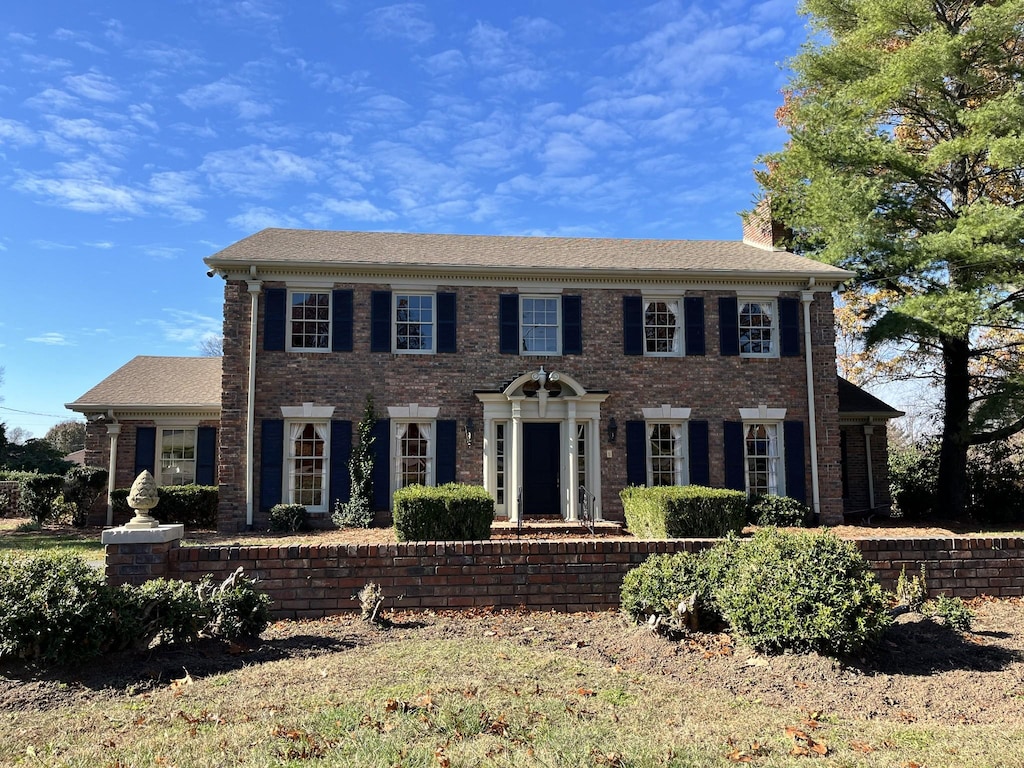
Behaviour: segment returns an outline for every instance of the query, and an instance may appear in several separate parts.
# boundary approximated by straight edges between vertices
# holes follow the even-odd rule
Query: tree
[[[932,371],[942,394],[941,443],[937,485],[940,515],[956,516],[966,508],[968,447],[1011,436],[1024,428],[1024,377],[1020,356],[1024,348],[1024,268],[1021,256],[1024,216],[1024,0],[804,0],[803,11],[809,15],[812,37],[792,63],[794,75],[777,116],[791,137],[782,152],[762,158],[765,167],[756,173],[775,216],[792,231],[794,250],[855,271],[854,290],[864,296],[865,343],[870,351],[890,343],[909,355],[917,370]]]
[[[6,435],[8,443],[12,446],[22,446],[32,439],[32,434],[31,432],[20,427],[15,427],[7,430]]]
[[[72,420],[68,420],[59,423],[50,428],[45,435],[44,439],[65,455],[84,449],[86,436],[86,423]]]
[[[200,356],[205,357],[223,357],[223,336],[205,336],[199,343]]]
[[[11,470],[34,471],[44,474],[64,474],[73,464],[63,459],[64,454],[47,441],[43,439],[30,439],[22,444],[9,445],[7,451],[6,468]]]
[[[333,522],[340,527],[368,527],[372,524],[374,516],[373,503],[373,477],[374,459],[373,446],[375,439],[373,433],[376,422],[376,417],[372,396],[367,394],[363,417],[358,426],[358,440],[349,458],[350,493],[348,502],[338,502],[332,517]]]

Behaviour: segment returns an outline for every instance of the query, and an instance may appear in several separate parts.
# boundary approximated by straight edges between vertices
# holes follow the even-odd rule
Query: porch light
[[[617,423],[614,417],[609,420],[608,427],[608,439],[609,443],[613,443],[616,441],[617,431]]]
[[[471,447],[472,443],[474,429],[474,425],[472,417],[469,417],[466,422],[464,427],[466,445]]]

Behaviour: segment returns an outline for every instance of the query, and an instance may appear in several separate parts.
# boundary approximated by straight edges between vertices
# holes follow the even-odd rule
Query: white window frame
[[[393,459],[392,482],[392,492],[411,484],[402,483],[405,477],[404,464],[406,457],[402,450],[404,439],[408,433],[409,426],[415,425],[421,433],[426,432],[425,440],[427,444],[426,453],[415,458],[421,458],[425,461],[423,485],[432,486],[436,484],[435,476],[436,454],[436,419],[419,419],[392,420],[392,436],[391,455]]]
[[[544,294],[521,294],[519,302],[519,343],[521,356],[560,356],[562,352],[562,300],[560,295]],[[527,301],[553,301],[555,306],[556,320],[554,326],[548,325],[538,325],[534,323],[528,326],[525,322],[526,305]],[[540,351],[527,350],[525,343],[527,327],[534,328],[540,327],[547,328],[554,327],[555,339],[555,347],[553,351],[548,350]]]
[[[437,302],[436,293],[423,291],[392,291],[392,298],[391,322],[392,336],[392,351],[397,354],[435,354],[437,345],[437,332],[438,328],[437,315]],[[398,314],[400,297],[425,297],[430,299],[431,309],[431,323],[416,323],[421,326],[429,325],[431,334],[430,338],[431,344],[429,349],[400,349],[398,341],[399,337],[398,328],[399,323]]]
[[[332,350],[333,314],[333,299],[331,290],[322,288],[300,287],[289,287],[287,292],[286,319],[286,348],[289,352],[316,353],[328,353]],[[294,322],[319,322],[302,319],[296,321],[292,315],[295,306],[293,302],[295,296],[300,294],[305,295],[313,294],[326,296],[327,302],[327,321],[326,346],[297,346],[293,344],[294,332]]]
[[[689,449],[688,428],[691,412],[691,408],[673,407],[665,403],[662,407],[642,408],[645,422],[645,446],[646,478],[648,487],[653,486],[654,474],[652,444],[652,433],[655,426],[665,425],[671,429],[673,438],[677,441],[678,453],[673,454],[673,474],[676,481],[673,485],[689,485]]]
[[[787,410],[783,408],[767,408],[764,404],[754,408],[739,408],[742,422],[743,434],[744,478],[746,493],[752,496],[751,483],[751,458],[762,458],[756,455],[752,457],[749,453],[747,436],[750,429],[758,424],[774,429],[775,454],[765,457],[775,465],[768,467],[769,480],[767,493],[780,496],[786,495],[785,476],[785,450],[783,425]],[[774,474],[774,491],[771,482],[772,474]]]
[[[779,358],[779,331],[778,302],[776,297],[754,296],[737,296],[737,320],[739,353],[741,357],[752,358]],[[744,306],[751,304],[757,304],[769,310],[771,323],[768,327],[770,349],[766,352],[758,352],[744,351],[743,332],[745,328],[754,328],[754,326],[743,324]]]
[[[161,486],[167,486],[191,484],[196,483],[198,442],[198,427],[191,425],[166,425],[157,428],[157,438],[155,462],[154,466],[158,468],[157,484]],[[181,457],[176,460],[180,463],[191,463],[192,479],[187,483],[165,483],[164,456],[164,444],[166,432],[189,432],[192,436],[192,459]],[[181,473],[169,473],[172,475]]]
[[[643,355],[653,357],[676,357],[685,355],[684,343],[683,312],[683,297],[665,296],[646,296],[642,296],[642,333]],[[674,306],[675,322],[675,331],[673,339],[673,349],[666,351],[649,351],[648,346],[648,325],[647,320],[648,306],[654,303],[664,303],[671,312]],[[656,327],[669,327],[667,326],[652,326]]]
[[[303,504],[296,496],[295,479],[297,475],[296,461],[304,457],[298,456],[295,451],[295,429],[300,428],[304,431],[306,426],[311,425],[322,440],[324,448],[322,456],[318,457],[321,461],[320,482],[321,503],[316,505],[304,504],[309,513],[325,513],[329,511],[330,498],[329,500],[330,454],[330,421],[318,418],[295,418],[285,420],[284,428],[285,432],[286,448],[284,459],[283,493],[286,503]]]

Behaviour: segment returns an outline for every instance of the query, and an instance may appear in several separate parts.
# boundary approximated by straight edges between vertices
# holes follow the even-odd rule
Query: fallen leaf
[[[595,691],[591,689],[581,687],[576,690],[578,695],[585,697],[591,697],[596,695]]]
[[[852,750],[865,754],[870,753],[874,751],[873,747],[866,743],[857,741],[852,741],[848,743]]]

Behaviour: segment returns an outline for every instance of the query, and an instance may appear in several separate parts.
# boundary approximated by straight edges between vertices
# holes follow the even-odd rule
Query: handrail
[[[578,517],[580,524],[586,527],[592,536],[595,532],[594,519],[594,515],[596,504],[596,497],[587,490],[585,486],[581,484],[578,488]]]

